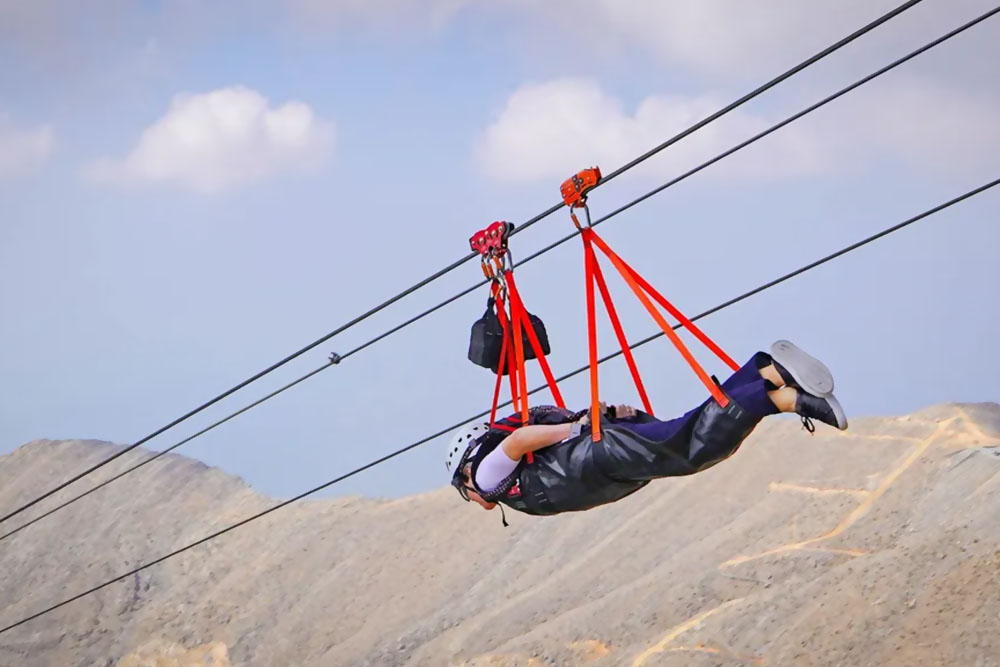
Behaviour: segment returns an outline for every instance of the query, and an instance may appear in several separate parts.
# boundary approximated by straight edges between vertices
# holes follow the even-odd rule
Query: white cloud
[[[1000,145],[1000,99],[994,94],[960,89],[941,82],[913,77],[891,79],[865,92],[854,101],[847,121],[850,127],[862,127],[868,146],[888,153],[911,165],[947,171],[971,169],[978,170],[987,165],[1000,166],[996,148]]]
[[[312,29],[349,24],[358,24],[378,26],[394,26],[409,29],[420,27],[442,28],[462,9],[476,0],[288,0],[288,7],[293,15],[300,23]]]
[[[860,168],[874,159],[895,159],[911,169],[934,173],[976,171],[1000,167],[1000,97],[981,91],[970,91],[925,78],[896,76],[851,94],[814,116],[793,123],[713,167],[708,173],[729,179],[768,180]],[[498,117],[481,134],[474,155],[479,166],[489,177],[514,182],[560,179],[587,165],[598,164],[608,171],[627,162],[723,107],[722,99],[657,94],[641,101],[633,113],[589,79],[561,79],[523,86],[510,96]],[[784,119],[786,113],[768,119],[739,109],[673,145],[647,163],[646,172],[658,178],[678,175]]]
[[[184,94],[176,96],[166,114],[143,132],[133,150],[122,159],[101,159],[87,170],[97,181],[112,183],[170,183],[202,193],[217,192],[260,180],[283,171],[315,171],[324,164],[332,151],[334,140],[334,127],[331,122],[318,119],[308,104],[293,101],[274,108],[260,93],[245,87],[235,86],[200,94]]]
[[[787,67],[826,46],[899,4],[898,0],[840,0],[834,4],[795,0],[511,0],[498,6],[497,11],[511,12],[528,26],[546,28],[535,34],[570,33],[582,53],[617,51],[633,54],[638,48],[667,64],[677,64],[697,71],[730,77],[767,72],[783,66]]]
[[[528,181],[563,177],[589,164],[599,164],[610,171],[719,109],[723,104],[707,97],[651,96],[642,101],[633,113],[629,113],[621,102],[604,92],[595,82],[587,79],[560,79],[544,83],[524,85],[511,96],[498,118],[481,135],[476,152],[477,163],[489,176],[508,181]],[[800,128],[790,127],[768,138],[767,150],[748,152],[712,171],[731,177],[767,179],[819,171],[819,140]],[[717,123],[713,123],[656,156],[651,167],[659,173],[677,174],[768,127],[773,122],[736,110]]]
[[[47,125],[32,128],[20,128],[14,125],[7,116],[0,115],[0,177],[31,171],[39,167],[50,155],[54,145],[54,131]]]

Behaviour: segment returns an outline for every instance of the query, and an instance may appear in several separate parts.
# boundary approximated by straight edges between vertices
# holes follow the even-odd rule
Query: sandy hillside
[[[1000,666],[1000,405],[942,405],[905,417],[856,420],[846,435],[824,428],[811,438],[793,420],[770,420],[760,427],[734,458],[700,475],[658,482],[619,504],[576,515],[540,519],[510,514],[511,528],[503,530],[499,516],[462,503],[450,488],[395,501],[341,499],[296,505],[0,636],[0,667],[69,666],[168,667],[396,665],[540,666],[947,665]],[[235,478],[183,457],[170,456],[0,544],[0,627],[273,503]],[[90,441],[35,441],[0,459],[0,508],[12,508],[43,487],[109,455],[115,445]],[[101,473],[107,476],[149,454],[136,451]]]

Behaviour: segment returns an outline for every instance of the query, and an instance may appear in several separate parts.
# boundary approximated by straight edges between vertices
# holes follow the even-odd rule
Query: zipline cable
[[[69,479],[0,518],[1,523],[13,517],[127,453],[295,359],[330,339],[365,320],[412,293],[452,271],[471,259],[479,256],[475,253],[470,253],[350,321],[202,404],[178,418]],[[606,182],[634,167],[708,124],[716,120],[862,36],[922,2],[922,0],[908,0],[897,7],[759,87],[607,175],[602,182]],[[515,233],[525,229],[561,209],[564,205],[560,202],[521,224]]]
[[[185,444],[263,403],[283,392],[310,378],[334,364],[336,362],[330,362],[310,372],[232,413],[169,447],[157,452],[145,459],[47,511],[35,517],[14,529],[0,536],[0,541],[11,537],[34,524],[101,489],[167,454]]]
[[[2,634],[120,581],[214,539],[347,479],[377,466],[456,429],[469,422],[487,416],[491,411],[487,410],[448,427],[294,497],[283,501],[227,527],[142,565],[7,626],[0,630]],[[966,193],[799,268],[690,318],[692,322],[697,321],[844,255],[891,234],[1000,184],[1000,177]],[[634,349],[665,335],[662,331],[628,346]],[[589,364],[560,377],[557,381],[561,382],[587,370]],[[624,353],[621,349],[600,359],[597,363],[603,363]],[[528,392],[532,394],[546,389],[548,385],[542,385]],[[511,405],[510,400],[502,406]]]
[[[603,216],[594,220],[591,225],[596,226],[606,221],[735,153],[871,81],[999,13],[1000,5],[972,20],[862,78],[740,143]],[[516,265],[519,266],[577,237],[581,232],[574,231],[528,256]],[[476,287],[486,284],[485,280]]]
[[[326,369],[428,316],[440,309],[488,284],[488,280],[483,280],[337,357],[337,361],[325,364],[288,384],[127,469],[0,536],[0,542],[100,489],[257,406]],[[600,224],[699,172],[812,112],[967,30],[1000,12],[999,6],[917,49],[761,132],[594,221],[594,226]],[[514,266],[520,266],[535,259],[577,236],[579,232],[575,231],[526,257]]]

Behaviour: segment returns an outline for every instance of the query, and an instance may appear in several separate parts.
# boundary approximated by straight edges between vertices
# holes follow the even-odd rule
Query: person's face
[[[470,489],[468,492],[470,500],[480,505],[483,509],[487,510],[491,510],[496,507],[496,503],[487,502],[477,493],[473,490]]]
[[[475,490],[470,481],[470,466],[467,466],[464,471],[465,475],[466,491],[470,501],[476,503],[486,510],[491,510],[496,507],[496,503],[485,501]]]

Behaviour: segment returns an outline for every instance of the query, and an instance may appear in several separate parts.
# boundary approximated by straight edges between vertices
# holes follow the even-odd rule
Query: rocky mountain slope
[[[811,437],[790,420],[765,421],[733,459],[694,477],[660,481],[620,503],[581,514],[547,518],[510,516],[511,528],[503,529],[498,515],[461,502],[450,488],[390,502],[353,498],[299,503],[0,636],[0,667],[76,666],[167,667],[398,665],[536,666],[883,665],[1000,666],[1000,405],[940,405],[905,417],[856,420],[847,434],[825,429]],[[0,544],[0,627],[246,516],[273,502],[230,476],[183,457],[169,456]],[[0,508],[12,508],[46,485],[109,455],[115,445],[90,441],[35,441],[0,459]],[[149,454],[137,450],[97,476],[109,475]]]

